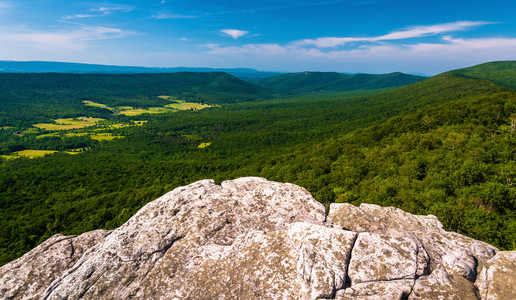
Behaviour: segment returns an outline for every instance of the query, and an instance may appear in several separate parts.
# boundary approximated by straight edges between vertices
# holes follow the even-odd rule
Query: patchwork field
[[[175,103],[173,103],[165,105],[165,107],[178,110],[198,110],[203,109],[209,107],[214,107],[214,105],[210,105],[198,103],[185,102],[180,100],[174,100]]]
[[[153,114],[170,112],[174,112],[175,110],[170,109],[163,107],[149,107],[151,108],[143,109],[134,109],[122,110],[118,113],[128,116],[134,116],[144,114]],[[120,107],[116,107],[119,108],[120,110]]]
[[[84,117],[78,118],[56,119],[54,123],[43,123],[35,124],[32,126],[49,131],[58,131],[63,130],[78,129],[93,126],[99,122],[105,119],[98,118]]]
[[[52,154],[57,152],[59,151],[47,150],[22,150],[24,151],[19,151],[14,153],[15,155],[20,156],[25,156],[31,158],[38,158],[43,157],[48,154]]]
[[[186,102],[182,100],[173,99],[171,96],[161,95],[157,97],[163,99],[173,102],[162,107],[136,108],[129,106],[118,106],[114,108],[108,107],[107,105],[87,100],[84,100],[83,103],[88,106],[104,108],[111,110],[116,114],[121,114],[127,116],[135,116],[145,114],[152,114],[172,112],[182,110],[198,110],[203,109],[209,107],[214,107],[214,105],[209,105],[200,103]]]
[[[123,136],[117,136],[111,133],[96,133],[98,134],[91,135],[90,138],[95,140],[102,141],[110,141],[114,139],[121,138],[123,138]]]

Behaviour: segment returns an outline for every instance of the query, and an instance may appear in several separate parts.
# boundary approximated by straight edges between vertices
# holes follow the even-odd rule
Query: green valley
[[[193,87],[189,82],[199,82],[200,74],[189,78],[184,73],[181,82],[168,81],[165,88],[143,75],[130,80],[134,86],[123,90],[120,75],[102,75],[103,85],[97,91],[69,78],[78,75],[62,74],[50,85],[52,74],[45,80],[46,86],[38,86],[36,74],[0,74],[0,86],[12,86],[1,90],[0,107],[9,107],[2,114],[0,137],[2,155],[25,150],[68,151],[82,149],[80,154],[55,153],[39,159],[0,159],[0,265],[21,255],[54,234],[76,234],[99,228],[114,228],[122,224],[147,202],[174,188],[200,179],[213,178],[218,182],[244,176],[259,176],[278,181],[295,183],[308,189],[324,205],[334,202],[367,203],[398,207],[412,213],[436,215],[446,228],[484,241],[503,249],[516,249],[516,92],[510,83],[516,71],[501,64],[500,69],[504,76],[476,76],[459,71],[452,71],[396,88],[383,86],[365,92],[362,84],[352,89],[313,94],[311,87],[303,91],[303,83],[286,98],[273,97],[280,90],[270,91],[219,73],[206,75],[210,79]],[[51,132],[36,128],[36,132],[23,132],[35,124],[80,117],[106,119],[88,127]],[[119,113],[130,109],[167,108],[176,112],[130,116]],[[11,113],[22,105],[28,108],[17,118]],[[323,86],[325,81],[334,82],[332,75],[311,86]],[[13,75],[25,89],[15,89]],[[97,141],[94,137],[116,137],[109,141]],[[14,94],[20,102],[9,101]],[[79,85],[75,94],[70,88]]]

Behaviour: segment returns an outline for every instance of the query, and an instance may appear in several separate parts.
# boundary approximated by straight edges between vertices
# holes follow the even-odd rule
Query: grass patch
[[[48,154],[52,154],[57,152],[59,151],[49,150],[24,150],[22,151],[14,152],[15,155],[21,156],[25,156],[31,158],[39,158],[43,157]]]
[[[90,138],[99,141],[110,141],[119,138],[123,138],[123,136],[117,136],[110,133],[96,133],[98,134],[91,135]]]
[[[122,111],[127,110],[133,110],[134,108],[130,106],[118,106],[115,108]]]
[[[176,103],[173,103],[165,105],[165,107],[177,110],[198,110],[209,107],[214,107],[214,105],[210,105],[198,103],[184,102],[185,101],[176,100]]]
[[[84,117],[78,118],[56,119],[54,123],[43,123],[35,124],[32,126],[49,131],[58,131],[63,130],[78,129],[93,126],[99,122],[105,119],[98,118]]]
[[[134,116],[144,114],[153,114],[170,112],[175,111],[170,109],[162,107],[151,107],[147,109],[135,109],[120,111],[119,114],[122,114],[128,116]]]
[[[45,134],[37,135],[36,138],[38,139],[42,138],[51,137],[59,136],[60,134],[56,132],[54,133]]]
[[[87,100],[83,100],[85,101],[82,101],[85,105],[95,107],[106,108],[108,107],[104,104],[98,103],[91,101]]]
[[[211,143],[202,143],[198,145],[198,148],[202,149],[207,147],[211,145]]]

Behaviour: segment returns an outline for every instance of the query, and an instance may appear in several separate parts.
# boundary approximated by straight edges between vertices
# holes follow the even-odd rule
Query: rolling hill
[[[93,64],[58,62],[38,61],[0,61],[0,73],[46,73],[50,72],[59,73],[74,73],[78,74],[91,73],[125,74],[140,73],[166,73],[189,72],[224,72],[247,81],[255,81],[267,77],[280,74],[276,72],[264,72],[246,68],[189,68],[185,67],[165,68],[157,68],[130,66],[120,66]]]
[[[205,73],[185,72],[177,73],[143,74],[78,74],[56,73],[0,73],[0,126],[24,126],[56,118],[86,116],[101,116],[102,112],[98,109],[85,107],[81,101],[86,100],[98,102],[111,106],[128,106],[140,108],[168,104],[169,102],[156,96],[165,95],[186,101],[216,104],[252,101],[272,97],[271,93],[265,89],[242,80],[226,73],[216,72]]]
[[[422,76],[410,75],[398,72],[378,75],[372,74],[357,74],[353,75],[333,72],[303,72],[299,73],[288,73],[262,79],[257,83],[261,86],[281,95],[295,95],[322,92],[334,92],[358,90],[371,90],[397,87],[417,82],[427,78]]]
[[[506,87],[516,88],[516,78],[514,70],[516,69],[516,61],[496,61],[482,64],[466,68],[455,70],[454,72],[467,76],[474,78],[485,79]]]

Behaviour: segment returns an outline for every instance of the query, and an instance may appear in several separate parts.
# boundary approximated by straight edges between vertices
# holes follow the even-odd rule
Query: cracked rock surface
[[[324,206],[314,200],[306,190],[295,185],[268,181],[262,178],[247,177],[217,184],[211,180],[204,180],[176,189],[149,203],[123,225],[112,231],[99,230],[76,236],[54,236],[17,260],[0,267],[0,299],[516,299],[516,252],[503,252],[487,244],[444,230],[438,219],[432,216],[416,216],[395,208],[363,204],[359,207],[348,204],[332,204],[327,218]]]

